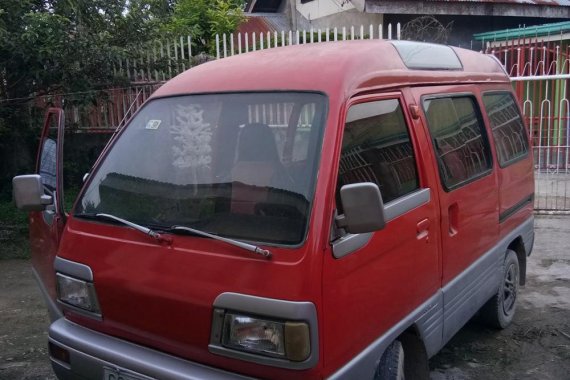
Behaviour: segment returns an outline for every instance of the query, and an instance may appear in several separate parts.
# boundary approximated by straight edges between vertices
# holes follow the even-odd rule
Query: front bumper
[[[59,379],[91,379],[102,380],[104,376],[104,367],[116,369],[124,369],[157,379],[249,379],[246,377],[188,361],[157,351],[106,335],[82,327],[63,318],[60,318],[50,325],[49,332],[49,342],[69,351],[69,364],[50,357],[53,369]]]

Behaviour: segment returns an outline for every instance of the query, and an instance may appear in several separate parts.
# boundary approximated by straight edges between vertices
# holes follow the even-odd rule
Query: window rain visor
[[[304,241],[314,189],[326,111],[326,96],[314,93],[230,93],[210,95],[192,95],[157,99],[149,102],[134,118],[114,144],[79,201],[75,214],[108,213],[142,225],[158,227],[162,226],[183,225],[221,236],[239,239],[277,244],[296,245]]]

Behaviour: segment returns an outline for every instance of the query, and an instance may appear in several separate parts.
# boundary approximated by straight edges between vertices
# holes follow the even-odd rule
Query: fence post
[[[219,59],[220,59],[220,45],[219,34],[216,34],[216,58]]]
[[[167,50],[168,64],[168,68],[169,78],[167,79],[171,79],[172,77],[172,68],[171,64],[172,64],[171,56],[170,41],[167,40]]]
[[[173,42],[174,47],[174,51],[175,55],[176,65],[175,69],[176,73],[174,74],[178,74],[179,70],[178,61],[178,51],[177,42],[175,38]]]
[[[227,56],[227,40],[225,32],[222,36],[223,42],[223,57],[226,58]]]

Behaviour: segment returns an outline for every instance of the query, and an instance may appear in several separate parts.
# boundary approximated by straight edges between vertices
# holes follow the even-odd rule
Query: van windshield
[[[134,117],[115,143],[85,190],[75,210],[76,215],[100,213],[111,214],[139,224],[153,227],[183,225],[218,235],[245,240],[288,245],[299,245],[305,238],[320,152],[327,100],[324,95],[315,93],[235,93],[179,96],[152,100]]]

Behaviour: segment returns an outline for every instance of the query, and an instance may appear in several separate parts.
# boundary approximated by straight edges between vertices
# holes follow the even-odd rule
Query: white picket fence
[[[365,39],[400,39],[401,33],[401,24],[388,24],[385,28],[382,24],[363,26],[365,25],[337,28],[333,28],[257,33],[241,33],[219,34],[215,36],[216,52],[215,58],[219,59],[238,54],[282,46],[334,41]],[[163,82],[186,70],[196,64],[196,60],[207,60],[208,56],[193,46],[192,36],[187,35],[164,41],[155,41],[149,45],[137,47],[130,50],[129,57],[115,57],[115,75],[126,76],[134,83],[147,82]]]
[[[237,54],[283,46],[334,41],[338,41],[364,39],[400,39],[401,35],[401,26],[398,22],[394,29],[392,24],[387,24],[385,35],[383,24],[354,27],[331,28],[289,31],[258,33],[232,33],[228,34],[216,35],[216,58],[219,59]]]
[[[192,43],[192,37],[188,35],[165,41],[154,41],[150,45],[131,49],[131,57],[127,58],[121,57],[117,59],[114,69],[116,75],[127,76],[131,82],[163,82],[192,67],[193,63],[193,57],[198,54],[193,52]]]

